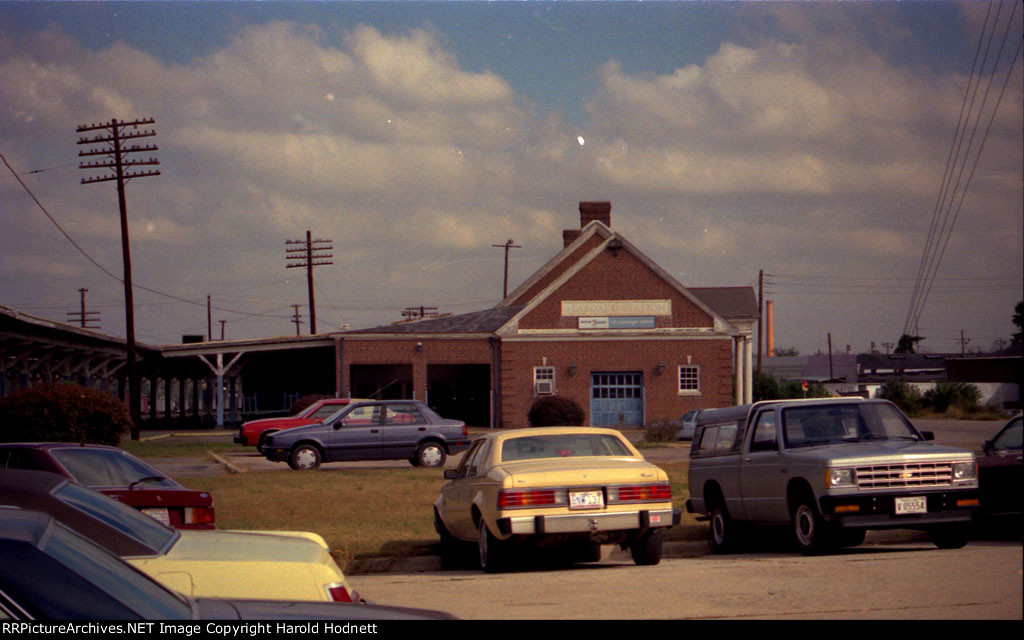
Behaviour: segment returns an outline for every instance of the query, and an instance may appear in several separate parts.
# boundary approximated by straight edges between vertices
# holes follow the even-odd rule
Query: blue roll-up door
[[[594,426],[643,426],[644,421],[643,408],[643,377],[641,372],[601,372],[592,374],[590,422]]]

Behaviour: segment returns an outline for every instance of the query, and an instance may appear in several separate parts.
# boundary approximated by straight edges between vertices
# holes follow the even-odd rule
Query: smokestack
[[[767,357],[774,357],[774,339],[773,316],[773,301],[768,300],[766,303],[766,353]]]

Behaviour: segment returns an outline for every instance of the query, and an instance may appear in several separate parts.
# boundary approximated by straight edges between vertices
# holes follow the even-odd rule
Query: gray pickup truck
[[[700,415],[690,454],[688,511],[710,520],[710,542],[713,552],[724,553],[733,549],[742,524],[790,525],[798,550],[808,555],[861,544],[868,529],[923,529],[939,548],[958,548],[967,544],[973,511],[979,504],[977,466],[972,452],[934,444],[931,432],[918,432],[901,411],[889,401],[850,398],[760,402],[731,408],[706,410]]]

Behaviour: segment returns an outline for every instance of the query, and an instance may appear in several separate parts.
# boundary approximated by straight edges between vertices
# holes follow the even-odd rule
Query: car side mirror
[[[458,469],[446,469],[443,473],[444,479],[452,480],[458,477]]]
[[[992,453],[994,450],[994,442],[991,440],[987,440],[983,442],[982,448],[983,452],[988,453]]]
[[[934,432],[930,431],[921,431],[922,438],[926,441],[934,441]]]

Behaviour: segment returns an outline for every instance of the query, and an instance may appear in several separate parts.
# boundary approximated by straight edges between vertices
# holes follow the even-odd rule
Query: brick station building
[[[225,424],[288,410],[296,398],[313,393],[343,397],[412,398],[423,400],[446,417],[461,419],[476,427],[515,427],[528,425],[527,414],[535,399],[554,393],[574,399],[585,410],[588,424],[607,426],[645,425],[657,419],[678,418],[689,409],[728,406],[751,401],[751,330],[758,317],[758,305],[751,287],[688,288],[658,266],[626,238],[612,230],[610,202],[584,202],[580,204],[580,228],[563,231],[563,249],[495,307],[477,312],[394,324],[362,330],[304,336],[139,346],[145,421],[150,425],[182,424]],[[62,379],[124,392],[124,340],[0,308],[0,396],[45,379]]]
[[[752,328],[758,317],[758,303],[751,287],[686,288],[612,228],[610,202],[581,202],[580,228],[563,231],[564,249],[493,308],[473,313],[416,321],[336,334],[336,391],[337,395],[423,398],[444,416],[463,419],[473,426],[517,427],[526,425],[529,408],[541,395],[556,394],[574,399],[586,412],[588,424],[599,426],[645,425],[656,419],[678,418],[689,409],[724,406],[751,401]]]

